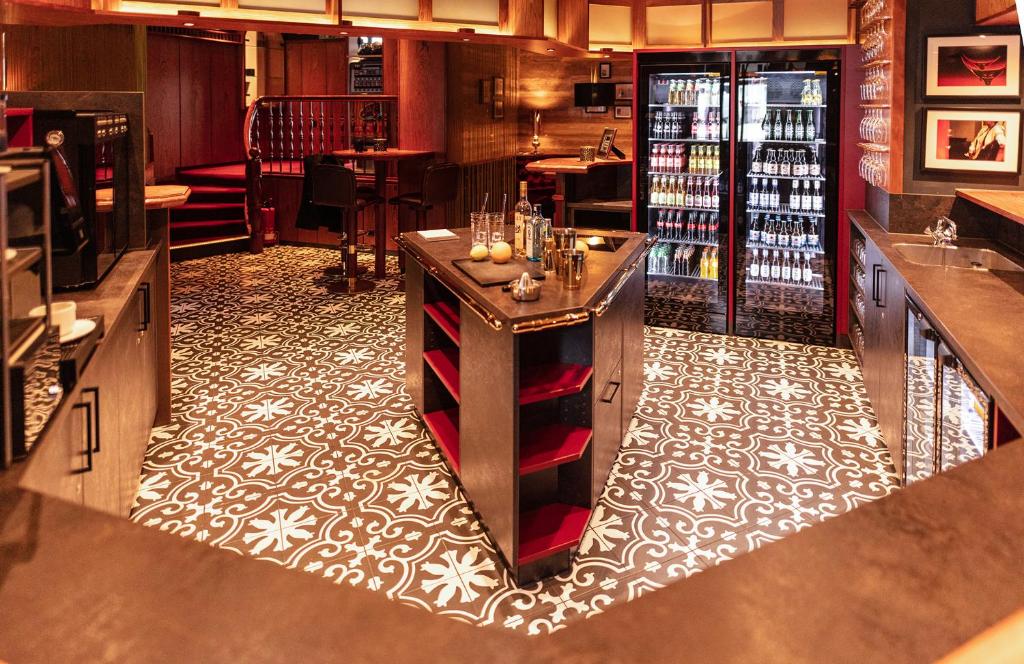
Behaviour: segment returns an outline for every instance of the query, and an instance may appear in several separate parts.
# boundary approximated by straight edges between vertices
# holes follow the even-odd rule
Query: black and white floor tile
[[[392,599],[475,624],[497,625],[530,634],[547,632],[652,591],[895,490],[895,476],[850,351],[650,328],[646,332],[646,389],[602,499],[596,507],[573,568],[562,576],[517,589],[466,503],[404,392],[404,300],[393,279],[360,296],[331,295],[319,273],[336,259],[336,251],[279,246],[258,256],[239,253],[173,265],[173,423],[153,432],[133,519],[150,527],[385,595]]]

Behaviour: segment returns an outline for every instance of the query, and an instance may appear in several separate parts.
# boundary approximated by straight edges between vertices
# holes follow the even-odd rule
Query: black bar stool
[[[415,229],[404,228],[399,214],[399,233],[425,229],[427,213],[436,206],[447,204],[455,200],[459,194],[461,169],[458,164],[450,162],[430,164],[424,171],[420,192],[404,193],[389,200],[390,204],[409,207],[416,215]],[[399,250],[399,265],[401,273],[405,271],[405,252]]]
[[[369,280],[358,279],[357,250],[358,215],[368,207],[384,203],[383,199],[371,192],[357,189],[355,173],[350,169],[339,165],[322,163],[314,167],[312,175],[312,202],[320,206],[340,208],[342,218],[341,229],[343,280],[329,285],[328,290],[335,293],[352,293],[365,292],[373,289],[375,284]]]

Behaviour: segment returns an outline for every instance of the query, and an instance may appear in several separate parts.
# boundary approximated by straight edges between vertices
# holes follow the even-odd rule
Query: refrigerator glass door
[[[941,370],[941,413],[939,443],[939,471],[943,472],[968,461],[979,458],[985,453],[989,442],[990,400],[977,383],[965,370],[959,360],[940,344]]]
[[[730,62],[687,62],[682,54],[659,54],[646,56],[640,60],[637,177],[637,230],[658,236],[659,240],[648,257],[647,323],[697,331],[723,333],[727,332],[729,224],[729,155]],[[694,54],[694,59],[707,58],[710,54]]]
[[[838,62],[792,61],[738,62],[737,145],[735,303],[735,332],[740,335],[826,345],[834,345],[835,261],[838,208],[837,188],[839,79]]]
[[[906,348],[906,409],[903,446],[904,456],[904,481],[907,485],[930,476],[935,473],[936,444],[937,380],[938,364],[937,335],[917,308],[908,299],[907,303]]]

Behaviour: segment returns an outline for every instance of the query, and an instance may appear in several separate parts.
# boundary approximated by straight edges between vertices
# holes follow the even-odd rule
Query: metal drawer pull
[[[620,386],[620,382],[610,381],[605,387],[600,398],[601,402],[606,403],[612,403],[615,397]],[[605,395],[608,391],[609,386],[613,388],[611,395],[606,397]]]
[[[93,471],[93,442],[92,438],[93,426],[92,404],[89,402],[83,402],[74,405],[73,408],[76,410],[85,408],[86,412],[87,425],[86,428],[87,443],[86,450],[86,467],[78,470],[77,473],[85,473]]]
[[[94,445],[93,452],[100,453],[100,421],[101,417],[100,412],[100,393],[98,387],[91,387],[89,388],[84,388],[82,393],[91,393],[93,396],[93,403],[95,407],[94,436]]]
[[[151,287],[149,282],[142,282],[138,289],[143,294],[143,319],[142,317],[140,332],[143,332],[147,331],[151,322]]]

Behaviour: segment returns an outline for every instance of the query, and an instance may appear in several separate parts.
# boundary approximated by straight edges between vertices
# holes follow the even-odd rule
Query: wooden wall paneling
[[[543,37],[544,31],[544,0],[502,0],[501,6],[502,12],[502,19],[499,26],[502,32],[519,36]]]
[[[980,25],[1013,25],[1018,24],[1019,19],[1015,0],[975,0],[975,11],[976,23]]]
[[[785,0],[773,0],[772,17],[772,40],[780,41],[784,39],[784,22]]]
[[[146,34],[144,26],[113,25],[79,26],[71,28],[15,25],[6,25],[7,77],[8,90],[36,91],[71,90],[112,91],[144,91],[146,73]]]
[[[180,108],[181,99],[179,65],[179,49],[180,39],[167,35],[154,34],[148,37],[147,76],[145,106],[147,127],[153,138],[153,154],[149,156],[154,165],[154,174],[157,181],[173,178],[177,166],[181,163]]]
[[[305,94],[303,87],[303,58],[304,52],[302,48],[294,43],[286,41],[284,46],[285,62],[285,95],[300,95]]]
[[[181,146],[181,165],[203,164],[208,149],[207,145],[213,137],[206,119],[211,105],[211,92],[208,87],[209,75],[204,64],[205,53],[199,48],[181,48],[179,58],[180,86],[182,102],[180,108],[180,126],[182,131]],[[191,136],[194,140],[186,140],[184,133],[190,128],[197,128]]]
[[[589,0],[558,0],[558,40],[569,45],[584,49],[589,48]]]
[[[445,132],[446,98],[445,92],[446,70],[445,47],[443,43],[408,40],[397,41],[398,57],[397,77],[399,102],[399,145],[406,149],[432,150],[439,153],[445,153]]]
[[[640,49],[646,47],[646,22],[647,18],[646,16],[647,0],[633,0],[633,4],[632,15],[633,23],[632,44],[634,49]]]
[[[631,119],[615,120],[613,107],[603,114],[586,113],[583,108],[575,107],[573,96],[574,84],[591,82],[600,60],[544,56],[520,50],[519,55],[519,117],[518,152],[531,151],[533,109],[541,109],[541,151],[545,153],[559,153],[576,154],[581,145],[596,144],[605,126],[618,128],[616,144],[628,154],[631,150],[633,123]],[[617,59],[611,61],[612,77],[609,82],[632,83],[632,61]]]
[[[432,0],[419,0],[418,19],[421,21],[429,22],[433,20],[432,4]]]
[[[889,183],[887,189],[890,193],[901,193],[904,189],[905,111],[906,102],[905,95],[906,10],[907,0],[892,0],[891,5],[893,18],[890,22],[891,60],[890,100],[889,155]],[[914,137],[910,136],[911,148],[913,151]]]
[[[208,154],[203,156],[203,162],[214,163],[241,160],[243,156],[242,127],[244,118],[243,75],[243,47],[205,42],[201,42],[207,58],[208,85],[210,104],[207,115],[210,131]],[[190,133],[183,127],[183,137]]]

